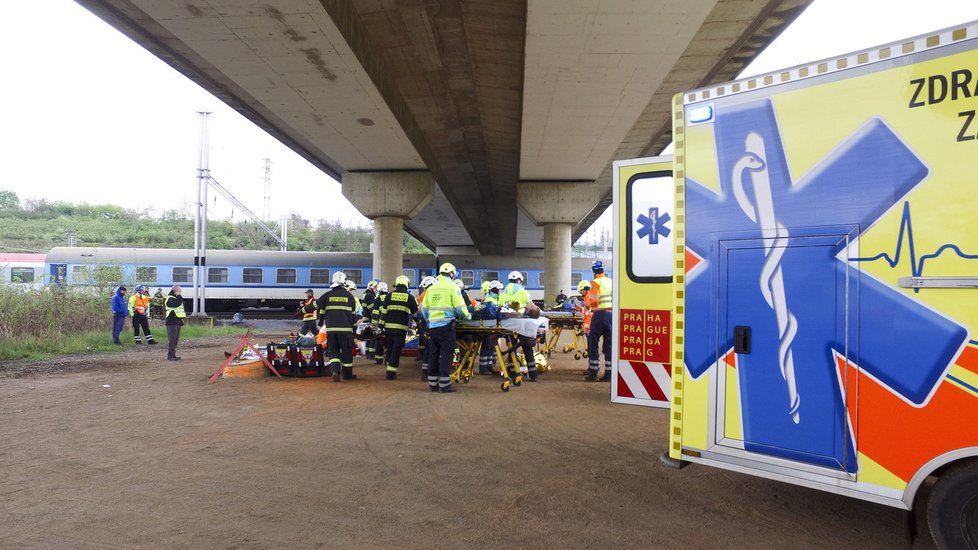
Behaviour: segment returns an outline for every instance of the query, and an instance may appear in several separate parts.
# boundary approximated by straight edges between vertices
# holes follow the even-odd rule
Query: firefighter
[[[527,304],[531,302],[530,294],[523,285],[523,276],[521,272],[517,271],[512,271],[509,275],[508,280],[509,282],[500,293],[499,300],[501,305],[509,306],[518,311],[523,312]]]
[[[178,285],[173,285],[164,303],[165,311],[165,323],[167,332],[168,346],[168,355],[167,359],[170,361],[178,361],[182,359],[176,355],[176,351],[182,326],[186,317],[186,313],[184,307],[184,301],[182,295],[182,288]]]
[[[334,382],[345,380],[352,380],[358,378],[353,373],[353,347],[354,315],[356,304],[354,297],[346,287],[346,275],[340,271],[333,274],[331,288],[319,297],[317,304],[324,313],[324,329],[327,333],[327,349],[328,363],[331,369]]]
[[[584,305],[593,311],[591,318],[588,336],[588,355],[589,363],[586,381],[598,381],[597,376],[600,364],[598,342],[602,340],[601,352],[603,352],[605,369],[600,381],[611,382],[612,328],[612,280],[604,274],[603,261],[597,260],[592,265],[593,278],[590,289],[584,300]]]
[[[132,324],[135,344],[141,344],[140,327],[148,345],[153,345],[157,344],[150,330],[149,322],[149,318],[151,299],[149,295],[148,288],[143,285],[137,285],[134,290],[133,294],[130,298],[128,304],[129,313],[132,318]]]
[[[385,357],[386,365],[385,379],[395,381],[399,364],[400,353],[404,345],[411,317],[418,313],[418,303],[414,296],[408,293],[409,280],[405,275],[396,277],[394,290],[387,295],[382,307],[382,314],[380,324],[384,331],[387,349]]]
[[[367,323],[372,323],[377,294],[376,289],[379,281],[375,280],[368,281],[361,303],[362,305],[362,317],[360,322]],[[373,358],[375,354],[375,341],[372,340],[366,343],[366,357]]]
[[[356,291],[357,287],[356,283],[352,279],[347,279],[345,285],[348,291],[353,294],[356,306],[354,317],[356,321],[358,319],[362,316],[362,305],[360,301],[353,292]]]
[[[471,315],[462,299],[460,291],[452,282],[456,274],[456,267],[450,263],[445,263],[440,268],[436,282],[426,290],[421,306],[422,314],[428,323],[430,340],[428,383],[431,392],[451,393],[455,391],[451,384],[450,376],[456,345],[455,323],[457,319],[470,319]]]
[[[460,279],[455,279],[454,283],[459,290],[466,306],[475,306],[475,301],[470,298],[466,291],[465,283]]]
[[[150,303],[151,307],[151,317],[155,319],[163,319],[164,315],[164,308],[165,296],[164,296],[161,288],[158,288],[156,292],[153,296]]]
[[[428,352],[430,352],[430,340],[427,328],[427,322],[421,314],[416,315],[418,336],[418,357],[422,364],[422,380],[426,382],[429,368],[429,361]],[[419,293],[418,300],[419,307],[425,296],[427,289],[435,283],[435,278],[431,276],[424,276],[419,284]]]
[[[381,327],[380,321],[385,313],[383,306],[389,292],[388,286],[386,282],[380,281],[376,287],[376,297],[374,301],[374,306],[371,315],[371,323],[377,333]],[[384,340],[379,337],[373,340],[373,355],[367,355],[375,360],[375,364],[381,365],[384,360]]]
[[[313,289],[306,289],[306,299],[300,302],[300,310],[302,317],[303,324],[300,330],[300,334],[307,334],[318,335],[319,331],[317,324],[318,309]]]

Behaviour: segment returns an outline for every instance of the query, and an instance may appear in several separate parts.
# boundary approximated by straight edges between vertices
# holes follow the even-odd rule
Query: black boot
[[[605,369],[604,373],[600,379],[601,382],[610,382],[611,380],[611,373],[609,369]]]
[[[453,386],[449,385],[450,386],[441,386],[439,389],[440,393],[455,393],[456,391]]]
[[[385,375],[385,379],[388,380],[396,380],[397,376],[397,375],[396,371],[386,371]]]
[[[598,379],[597,374],[597,370],[591,370],[589,369],[585,374],[585,381],[590,382],[596,382]]]
[[[353,368],[345,366],[342,369],[342,380],[354,380],[358,378],[353,372]]]

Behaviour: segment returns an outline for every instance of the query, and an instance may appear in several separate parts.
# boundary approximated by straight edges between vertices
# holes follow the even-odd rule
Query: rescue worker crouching
[[[357,305],[354,297],[346,287],[346,275],[341,271],[333,274],[331,288],[319,297],[317,304],[324,313],[324,329],[327,334],[327,350],[328,364],[331,369],[334,381],[357,379],[353,372],[353,349],[354,313]]]
[[[306,294],[306,298],[300,302],[300,311],[302,315],[303,324],[300,330],[300,334],[307,334],[318,335],[319,331],[317,324],[318,309],[313,289],[307,289]]]
[[[133,295],[129,298],[128,307],[129,313],[132,319],[132,324],[135,344],[141,344],[140,328],[148,344],[153,345],[157,344],[150,330],[149,321],[151,302],[148,289],[145,285],[136,285]]]
[[[435,392],[450,393],[455,391],[451,384],[452,364],[456,346],[455,321],[459,319],[468,320],[471,316],[459,290],[452,281],[456,273],[456,267],[450,263],[446,263],[441,266],[435,283],[426,290],[421,306],[422,314],[428,323],[430,339],[428,382],[430,391]]]
[[[411,318],[418,313],[418,302],[408,291],[409,280],[405,275],[396,277],[394,290],[387,295],[381,307],[381,313],[380,326],[384,332],[387,350],[385,355],[386,367],[385,379],[395,381],[397,373],[401,351],[403,349]]]
[[[604,275],[604,269],[603,262],[599,260],[593,263],[592,270],[594,277],[591,283],[591,287],[584,301],[585,306],[593,311],[590,322],[590,328],[588,334],[588,355],[589,363],[586,381],[598,381],[597,375],[600,365],[598,343],[602,340],[601,352],[604,356],[604,372],[599,381],[611,382],[612,346],[612,279]]]

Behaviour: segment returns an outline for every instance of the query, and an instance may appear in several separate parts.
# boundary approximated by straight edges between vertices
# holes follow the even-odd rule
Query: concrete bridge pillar
[[[428,171],[394,171],[390,172],[347,172],[342,175],[342,193],[365,216],[373,221],[374,229],[373,268],[374,278],[387,282],[392,287],[396,277],[403,273],[403,234],[404,220],[412,218],[421,212],[433,198],[434,179]]]
[[[547,306],[552,306],[557,295],[562,289],[568,296],[575,293],[570,286],[571,276],[572,230],[575,225],[588,214],[597,202],[595,185],[591,182],[525,181],[518,183],[517,190],[518,205],[534,223],[544,228],[544,298]]]

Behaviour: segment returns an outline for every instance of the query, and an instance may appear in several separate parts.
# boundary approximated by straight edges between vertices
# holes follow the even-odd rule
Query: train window
[[[483,282],[488,281],[499,280],[499,271],[482,271],[481,276],[481,281]]]
[[[528,273],[524,271],[521,271],[522,279],[523,277],[523,282],[524,286],[529,286]]]
[[[571,285],[575,290],[578,284],[583,280],[583,276],[581,272],[571,272]]]
[[[87,284],[91,278],[89,266],[85,265],[73,265],[71,272],[72,282],[75,284]]]
[[[174,284],[181,283],[191,283],[193,275],[193,267],[172,267],[172,280]]]
[[[17,283],[30,283],[34,281],[34,268],[22,267],[14,267],[10,269],[10,282]]]
[[[345,273],[347,279],[352,281],[359,286],[362,285],[362,269],[346,269],[342,271]]]
[[[311,268],[310,271],[310,285],[326,285],[330,284],[330,270],[321,268]]]
[[[228,268],[208,268],[208,283],[228,283],[229,277],[229,272]]]
[[[292,268],[278,268],[276,280],[277,284],[296,284],[296,269]]]
[[[419,281],[425,277],[434,275],[433,274],[433,270],[429,269],[421,269],[419,275],[418,283]]]
[[[474,283],[474,271],[470,270],[462,270],[460,273],[460,278],[465,286],[472,286]]]
[[[545,271],[540,271],[538,274],[538,285],[539,287],[543,287],[545,286],[544,282],[545,278]],[[527,281],[527,286],[529,286],[529,281]]]
[[[138,283],[148,283],[155,284],[157,281],[157,267],[153,266],[136,266],[136,279]]]
[[[107,286],[117,284],[122,281],[122,267],[118,265],[97,265],[95,268],[94,273],[96,284],[105,285]]]
[[[243,283],[262,283],[263,276],[261,268],[243,268]]]
[[[415,269],[404,269],[402,272],[403,275],[407,277],[409,281],[408,285],[409,287],[413,285],[415,280]]]

